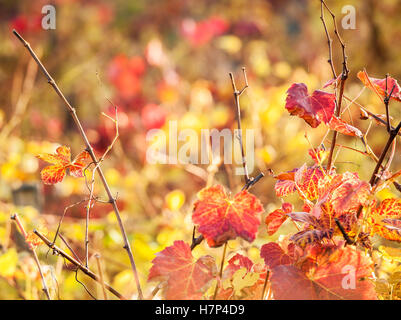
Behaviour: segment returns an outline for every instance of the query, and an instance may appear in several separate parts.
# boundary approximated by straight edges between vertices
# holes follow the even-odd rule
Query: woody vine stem
[[[64,103],[73,119],[86,146],[86,149],[95,165],[95,169],[98,173],[108,197],[109,202],[112,206],[115,213],[124,242],[124,249],[126,250],[129,257],[137,288],[138,294],[138,298],[142,300],[143,296],[135,263],[131,248],[121,217],[116,201],[112,194],[97,158],[77,115],[76,110],[68,101],[54,80],[50,75],[27,41],[15,30],[12,32],[25,47],[36,62],[52,87]]]

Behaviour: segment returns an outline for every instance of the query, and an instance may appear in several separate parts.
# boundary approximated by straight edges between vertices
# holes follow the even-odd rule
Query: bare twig
[[[247,190],[248,189],[261,179],[265,174],[261,173],[255,178],[249,176],[245,153],[243,145],[242,135],[241,120],[240,95],[241,96],[249,86],[245,67],[242,68],[245,84],[242,89],[238,90],[236,86],[234,78],[233,73],[229,73],[233,89],[233,92],[236,109],[237,115],[237,119],[238,135],[237,137],[239,141],[241,150],[242,162],[245,178],[245,184],[242,190]]]
[[[100,258],[100,254],[96,253],[94,256],[96,259],[100,281],[102,288],[104,299],[104,300],[108,300],[106,289],[104,285],[103,273]]]
[[[81,200],[68,206],[64,208],[62,216],[60,218],[57,229],[56,230],[55,235],[53,241],[53,243],[55,243],[60,232],[61,227],[62,223],[67,211],[71,208],[76,206],[84,202],[86,200]]]
[[[87,268],[74,258],[69,255],[64,251],[58,247],[43,235],[43,234],[36,230],[32,231],[51,249],[52,249],[54,254],[60,255],[74,265],[85,274],[94,280],[100,283],[100,277]],[[113,288],[109,285],[106,283],[104,283],[105,288],[110,292],[120,299],[123,300],[127,300],[126,298]]]
[[[334,28],[334,32],[342,48],[343,63],[342,61],[343,67],[340,82],[340,89],[338,95],[336,98],[336,102],[334,114],[337,117],[339,117],[341,113],[342,98],[344,93],[345,83],[348,77],[349,71],[347,65],[347,58],[345,50],[345,45],[339,33],[337,25],[336,18],[334,14],[327,5],[324,0],[321,0],[321,18],[325,31],[328,40],[329,54],[329,61],[333,74],[335,80],[337,77],[334,67],[332,59],[332,40],[327,29],[326,23],[324,18],[323,9],[323,5],[331,15],[333,22]],[[327,170],[330,171],[332,164],[334,149],[336,145],[336,141],[338,133],[337,131],[333,130],[333,135],[327,162]]]
[[[226,241],[224,245],[223,251],[222,258],[220,266],[219,275],[219,279],[221,279],[222,278],[223,270],[225,259],[226,254],[227,246],[228,241]],[[217,281],[214,293],[213,300],[216,300],[217,295],[219,287],[219,281]]]
[[[42,282],[43,290],[48,300],[51,300],[50,294],[45,280],[40,262],[34,247],[31,243],[26,242],[32,254],[38,269]],[[27,237],[28,236],[20,219],[17,213],[16,213],[11,216],[11,219],[15,221],[18,228],[21,233],[26,241]]]
[[[86,208],[86,214],[85,237],[85,266],[88,267],[89,251],[89,229],[90,209],[91,209],[94,190],[95,177],[95,173],[104,159],[108,153],[112,148],[117,140],[119,136],[118,117],[117,107],[114,105],[115,111],[115,120],[106,114],[102,113],[103,115],[112,120],[115,124],[116,131],[115,136],[111,143],[103,154],[94,168],[92,172],[91,183],[89,193],[89,197],[88,202]],[[110,100],[108,101],[112,104]]]
[[[95,164],[98,165],[98,160],[90,143],[78,117],[75,108],[73,108],[46,69],[40,60],[30,46],[30,44],[15,30],[13,30],[14,35],[19,39],[29,52],[33,59],[34,59],[52,87],[64,103],[71,115],[86,146],[86,148],[92,159]],[[136,283],[139,299],[143,299],[143,296],[139,280],[139,278],[131,248],[115,198],[114,198],[106,179],[100,166],[97,166],[97,171],[102,182],[110,203],[112,206],[116,216],[124,242],[124,249],[126,250],[129,257],[133,272]]]
[[[237,89],[234,78],[233,73],[230,72],[229,74],[231,81],[233,89],[233,92],[236,109],[237,115],[238,135],[237,137],[239,141],[241,149],[242,161],[244,171],[245,179],[245,183],[248,183],[249,179],[249,175],[247,167],[245,154],[243,146],[242,136],[241,121],[240,99],[241,94],[249,87],[248,82],[246,74],[246,70],[244,66],[242,69],[245,83],[244,87],[240,90]]]
[[[201,234],[200,236],[196,237],[195,236],[196,227],[194,227],[193,230],[192,240],[191,247],[191,251],[204,240],[204,236]]]
[[[337,76],[334,65],[333,60],[332,47],[332,43],[333,41],[328,31],[324,16],[324,5],[322,0],[321,2],[321,14],[320,18],[321,20],[325,31],[328,44],[329,57],[328,60],[329,65],[330,65],[333,76],[333,80],[337,78]]]
[[[261,300],[264,300],[264,298],[266,294],[266,290],[269,276],[270,272],[271,271],[267,270],[265,279],[263,288],[262,293]]]
[[[78,255],[77,254],[73,249],[66,239],[65,239],[60,233],[59,236],[62,241],[70,251],[73,255],[76,260],[80,263],[82,264],[82,262]]]
[[[389,122],[387,122],[390,129],[389,133],[389,137],[385,146],[381,154],[374,170],[372,174],[369,182],[372,187],[374,187],[379,180],[378,176],[377,176],[379,171],[386,156],[388,151],[393,143],[393,140],[396,138],[400,131],[401,127],[401,121],[400,121],[396,128],[392,128]],[[386,94],[384,100],[385,105],[388,98],[388,100],[390,100],[393,91],[393,89],[389,95]],[[363,207],[359,206],[357,213],[357,218],[359,218],[361,214]]]

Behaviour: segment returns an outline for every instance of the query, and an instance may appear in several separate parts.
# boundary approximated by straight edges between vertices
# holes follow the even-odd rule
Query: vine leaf
[[[275,210],[269,214],[267,216],[265,220],[266,226],[267,226],[267,230],[269,235],[273,235],[280,227],[285,221],[288,217],[287,214],[293,211],[293,205],[289,203],[283,203],[281,208]]]
[[[336,212],[338,214],[342,214],[352,210],[356,210],[360,205],[364,205],[368,202],[370,194],[370,185],[365,181],[360,180],[356,175],[349,174],[349,178],[343,178],[343,183],[336,188],[332,193],[331,198],[331,204]]]
[[[292,241],[302,248],[305,248],[307,244],[319,242],[323,240],[324,239],[330,239],[333,235],[333,229],[315,229],[311,230],[303,230],[291,236],[290,239]]]
[[[394,225],[398,219],[401,219],[401,199],[394,198],[390,198],[382,201],[380,205],[376,208],[372,210],[371,214],[368,220],[372,227],[372,233],[376,233],[385,238],[391,240],[401,242],[401,232]]]
[[[386,87],[389,94],[394,85],[394,89],[390,98],[401,102],[401,89],[398,83],[395,79],[391,77],[387,77],[387,88],[386,85],[386,78],[380,79],[369,77],[366,71],[358,71],[357,77],[361,80],[364,85],[375,92],[380,96],[385,97],[386,91]]]
[[[332,130],[334,130],[342,134],[351,136],[355,136],[360,138],[364,137],[361,131],[355,127],[347,123],[341,119],[334,116],[329,120],[328,127]]]
[[[294,83],[287,91],[286,105],[285,106],[291,115],[296,115],[306,121],[310,126],[314,128],[318,127],[321,122],[328,123],[333,115],[335,107],[335,95],[319,90],[315,90],[310,96],[308,93],[307,86],[303,83]]]
[[[222,285],[216,298],[217,300],[242,299],[251,300],[260,299],[263,291],[267,270],[265,265],[258,264],[254,264],[252,260],[240,254],[235,254],[228,262],[228,264],[224,270],[221,283]]]
[[[361,251],[352,246],[343,247],[343,243],[339,241],[338,245],[313,246],[306,250],[304,256],[300,259],[291,263],[276,264],[272,269],[271,282],[274,300],[302,300],[306,299],[315,300],[364,300],[377,299],[377,295],[375,291],[373,282],[369,280],[373,269],[372,260]]]
[[[41,172],[41,178],[44,183],[50,185],[57,183],[62,181],[65,176],[67,169],[68,169],[71,175],[75,177],[83,177],[83,169],[85,168],[86,162],[90,157],[89,153],[86,151],[81,152],[72,162],[70,148],[66,146],[61,146],[56,149],[56,154],[40,154],[36,156],[38,158],[42,160],[52,164],[52,165],[44,168]]]
[[[195,300],[200,299],[217,272],[214,258],[210,256],[203,256],[196,260],[193,258],[190,246],[182,240],[175,241],[173,245],[168,247],[156,254],[156,258],[152,262],[152,266],[148,277],[148,281],[156,280],[157,281],[168,281],[165,290],[166,299],[171,300]]]
[[[327,157],[329,153],[329,151],[325,150],[326,149],[322,146],[319,146],[319,147],[311,149],[308,150],[308,153],[312,159],[317,165],[321,165],[323,162]]]
[[[276,182],[275,187],[276,195],[279,197],[284,197],[294,192],[298,189],[301,197],[305,197],[311,201],[317,199],[318,195],[318,183],[320,179],[324,178],[324,174],[321,169],[320,166],[316,165],[311,167],[306,167],[304,164],[301,168],[280,174],[275,176],[276,179],[280,179]]]
[[[282,265],[288,265],[293,263],[294,262],[293,258],[282,249],[278,244],[274,242],[270,242],[262,246],[260,254],[263,259],[264,259],[266,266],[270,269],[272,269],[277,266]]]
[[[313,215],[307,212],[293,212],[286,214],[293,220],[299,222],[305,223],[309,225],[313,226],[317,228],[320,227],[320,223],[318,219]]]
[[[259,199],[245,190],[238,193],[231,200],[228,196],[222,185],[214,186],[202,189],[198,194],[198,200],[195,202],[192,217],[193,222],[199,225],[198,231],[204,236],[207,242],[210,247],[216,247],[220,246],[229,240],[234,239],[238,236],[250,242],[254,241],[257,230],[260,223],[260,215],[264,210],[262,205]]]

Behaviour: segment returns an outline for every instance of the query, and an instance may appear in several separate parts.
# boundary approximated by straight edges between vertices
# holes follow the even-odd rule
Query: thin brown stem
[[[376,166],[372,174],[369,182],[372,187],[374,187],[379,180],[377,176],[378,173],[386,156],[386,155],[392,144],[394,139],[396,138],[401,128],[401,120],[398,125],[395,129],[390,130],[389,137],[385,146],[380,156]],[[361,205],[358,209],[357,214],[357,218],[359,218],[361,214],[363,208]]]
[[[42,289],[46,296],[48,300],[51,300],[50,294],[44,276],[40,262],[34,247],[31,243],[26,242],[32,254],[38,269],[42,282]],[[11,219],[15,221],[18,228],[21,233],[26,241],[27,237],[28,236],[22,223],[17,213],[16,213],[11,216]]]
[[[240,97],[244,91],[248,88],[248,84],[245,67],[242,68],[244,77],[245,83],[244,87],[240,90],[237,89],[234,78],[233,73],[229,73],[233,89],[233,92],[236,109],[237,115],[237,119],[238,135],[237,137],[239,141],[241,150],[242,162],[245,178],[245,183],[248,183],[249,179],[249,176],[243,144],[242,136],[241,121],[240,99]]]
[[[262,293],[261,300],[264,300],[264,298],[266,294],[266,290],[269,276],[270,272],[271,271],[267,270],[265,279],[263,288]]]
[[[89,226],[90,214],[90,210],[92,206],[92,202],[94,191],[95,177],[95,173],[100,165],[103,161],[108,153],[112,148],[117,140],[119,136],[118,121],[118,115],[117,108],[118,107],[114,106],[115,110],[115,120],[103,112],[102,114],[111,120],[115,123],[115,136],[111,143],[103,154],[94,168],[92,172],[91,183],[89,190],[89,197],[88,202],[86,208],[86,215],[85,236],[85,266],[88,267],[89,251]],[[109,100],[110,104],[112,102]]]
[[[246,157],[243,145],[241,121],[240,97],[249,86],[245,67],[242,67],[243,75],[245,84],[241,90],[238,90],[234,78],[233,73],[229,73],[232,85],[235,104],[236,108],[237,122],[238,133],[237,138],[239,140],[241,151],[243,169],[245,177],[245,184],[242,190],[246,189],[247,190],[263,177],[265,174],[261,173],[255,178],[249,176],[248,168],[247,166]]]
[[[328,44],[329,57],[328,62],[330,66],[333,76],[334,79],[338,78],[337,77],[337,76],[334,65],[333,60],[332,48],[332,44],[333,40],[331,38],[325,21],[324,12],[324,8],[323,1],[321,1],[321,14],[320,18],[322,22],[325,32]]]
[[[195,236],[196,227],[194,227],[193,230],[192,240],[191,247],[190,246],[191,250],[191,251],[197,246],[204,240],[204,236],[201,234],[200,236],[196,237]]]
[[[86,146],[86,148],[96,166],[98,164],[98,160],[76,113],[76,109],[72,107],[54,80],[30,46],[30,44],[15,30],[13,30],[14,35],[19,39],[29,52],[32,57],[36,62],[50,84],[61,99],[69,111],[73,119]],[[109,187],[106,179],[100,166],[97,166],[97,171],[107,194],[109,201],[112,206],[115,213],[124,242],[124,249],[127,251],[136,283],[139,299],[143,299],[143,296],[139,280],[139,278],[136,266],[131,248],[116,201]]]
[[[346,244],[350,244],[348,245],[354,244],[354,243],[349,237],[344,228],[340,222],[337,218],[334,218],[336,224],[342,234],[344,239],[346,240]]]
[[[104,300],[108,300],[106,289],[104,283],[103,273],[100,258],[100,254],[96,253],[94,256],[96,259],[98,271],[100,279],[100,281],[102,288]]]
[[[58,247],[43,235],[43,234],[36,230],[32,231],[51,249],[53,250],[54,254],[60,255],[74,265],[85,274],[97,282],[100,283],[100,277],[87,268],[74,258]],[[110,292],[120,299],[123,300],[127,300],[126,298],[113,288],[109,285],[106,283],[104,283],[105,288]]]
[[[332,59],[332,40],[327,29],[327,26],[324,17],[323,9],[323,5],[333,18],[334,32],[342,48],[343,63],[342,61],[343,68],[340,81],[340,88],[338,96],[336,97],[335,116],[339,117],[341,113],[342,98],[344,93],[345,83],[348,77],[349,71],[347,65],[347,58],[345,50],[345,45],[339,33],[337,25],[336,18],[334,14],[327,5],[324,0],[321,0],[321,19],[325,30],[326,36],[328,40],[329,56],[329,62],[332,69],[333,74],[334,78],[337,78],[334,67]],[[327,162],[327,170],[330,171],[332,164],[333,156],[336,143],[338,132],[333,130],[332,144],[331,144]]]
[[[222,258],[220,266],[219,275],[219,279],[223,278],[222,277],[224,264],[225,260],[227,245],[228,241],[226,241],[224,245],[223,254],[222,253]],[[216,286],[214,293],[213,300],[216,300],[217,295],[219,287],[219,281],[217,281]]]

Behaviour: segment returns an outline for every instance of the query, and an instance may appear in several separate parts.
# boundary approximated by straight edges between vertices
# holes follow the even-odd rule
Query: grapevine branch
[[[39,273],[42,281],[43,291],[45,293],[48,300],[51,300],[50,294],[45,280],[40,262],[37,254],[32,244],[27,242],[26,241],[27,237],[27,234],[23,225],[17,213],[16,213],[11,216],[12,221],[13,220],[14,220],[19,230],[23,236],[31,252],[38,268]]]
[[[343,67],[341,76],[340,81],[340,88],[338,96],[336,100],[336,104],[334,113],[336,117],[339,117],[341,113],[342,98],[344,93],[345,83],[348,78],[349,70],[347,64],[347,56],[345,50],[345,44],[340,35],[338,29],[335,15],[334,14],[327,5],[324,0],[321,0],[321,18],[325,31],[328,42],[329,54],[329,59],[328,61],[331,67],[333,73],[334,79],[337,79],[337,74],[336,74],[332,58],[332,40],[327,29],[327,27],[324,16],[323,11],[324,8],[329,12],[333,20],[334,32],[340,44],[342,49],[342,53],[343,61],[342,63]],[[336,143],[338,132],[334,130],[327,163],[327,170],[330,171],[332,164],[334,150]]]
[[[361,112],[365,113],[372,118],[381,123],[387,127],[387,122],[375,114],[368,110],[360,104],[359,103],[344,95],[343,97],[347,100],[353,104],[355,104],[361,111]],[[392,130],[395,128],[390,125],[390,129]],[[397,132],[399,133],[397,134],[401,136],[401,132]]]
[[[237,137],[239,141],[241,150],[242,162],[244,171],[245,179],[245,184],[242,190],[247,190],[262,178],[265,175],[261,172],[257,177],[250,177],[248,171],[245,153],[244,150],[242,137],[241,120],[240,95],[241,96],[249,86],[245,67],[242,67],[243,76],[244,78],[245,84],[242,89],[238,90],[234,78],[232,71],[229,74],[233,88],[233,92],[236,109],[237,117],[238,136]]]
[[[55,254],[60,255],[74,265],[85,274],[94,280],[102,285],[100,278],[100,277],[87,268],[81,263],[61,249],[48,239],[41,233],[35,229],[33,232],[51,249],[52,249]],[[122,300],[127,300],[126,298],[113,288],[109,285],[107,283],[103,283],[103,284],[106,289],[117,297]]]
[[[133,255],[130,245],[115,198],[113,196],[106,179],[100,166],[97,158],[78,117],[75,108],[73,108],[48,72],[27,41],[14,29],[12,33],[16,36],[29,52],[33,59],[34,59],[52,87],[64,103],[71,115],[86,146],[86,149],[97,167],[97,171],[107,194],[109,201],[112,206],[116,216],[124,242],[124,249],[126,250],[129,257],[135,280],[139,298],[142,300],[143,296]]]
[[[224,245],[223,251],[222,258],[220,266],[219,275],[219,279],[221,279],[222,278],[223,270],[225,259],[227,247],[227,242],[228,244],[227,240]],[[219,281],[217,281],[214,293],[213,300],[216,300],[217,295],[219,287]]]
[[[86,208],[86,215],[85,236],[85,266],[88,267],[89,253],[89,228],[90,210],[93,205],[92,202],[94,190],[95,177],[95,173],[98,169],[101,164],[108,153],[112,148],[117,140],[119,136],[118,115],[117,108],[118,107],[114,106],[115,110],[115,120],[103,112],[102,114],[111,120],[115,123],[115,136],[111,143],[101,157],[92,171],[91,182],[89,189],[89,197]],[[112,102],[109,100],[110,104]]]
[[[238,135],[237,137],[239,141],[241,149],[242,162],[245,176],[245,183],[247,184],[250,179],[247,167],[245,154],[243,146],[242,136],[241,121],[240,98],[240,97],[245,90],[249,87],[245,67],[242,68],[245,83],[244,87],[240,90],[237,89],[234,78],[233,73],[230,72],[229,74],[231,81],[233,89],[233,92],[236,109],[237,115]]]
[[[388,115],[386,125],[389,135],[389,137],[385,146],[382,151],[378,161],[371,176],[369,183],[370,183],[371,187],[375,186],[379,180],[377,175],[388,152],[394,140],[400,132],[401,126],[401,120],[398,124],[397,127],[393,128],[390,123],[390,118]],[[385,105],[386,111],[388,114],[388,107],[395,85],[394,85],[389,95],[386,90],[385,95],[383,101]],[[359,218],[362,212],[363,207],[359,206],[357,213],[357,218]],[[387,90],[387,76],[386,78],[386,88]]]

